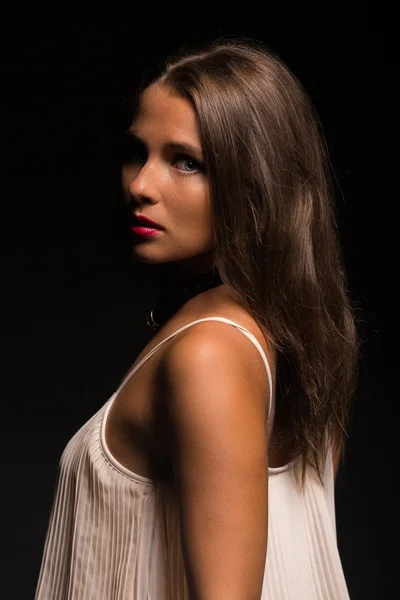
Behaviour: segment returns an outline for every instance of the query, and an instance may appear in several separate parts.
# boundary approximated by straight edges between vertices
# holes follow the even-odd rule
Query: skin
[[[138,112],[126,134],[132,157],[126,161],[122,169],[122,187],[125,200],[135,212],[149,217],[164,228],[163,233],[151,238],[133,237],[133,256],[137,261],[158,265],[162,277],[170,283],[180,281],[188,275],[210,270],[214,264],[213,251],[211,206],[208,179],[203,159],[200,132],[195,113],[189,101],[161,85],[153,85],[142,94]],[[197,151],[191,153],[168,146],[171,141],[192,145]],[[135,141],[131,134],[138,136],[143,143]]]

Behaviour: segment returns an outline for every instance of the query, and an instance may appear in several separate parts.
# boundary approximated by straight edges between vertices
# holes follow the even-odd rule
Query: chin
[[[185,253],[170,255],[163,253],[152,252],[149,248],[144,248],[141,244],[135,245],[132,249],[132,258],[136,261],[143,263],[150,264],[185,263],[189,266],[192,262],[194,266],[199,262],[204,262],[204,252],[192,253],[194,254]],[[207,256],[206,263],[210,262],[210,269],[213,267],[214,261]]]

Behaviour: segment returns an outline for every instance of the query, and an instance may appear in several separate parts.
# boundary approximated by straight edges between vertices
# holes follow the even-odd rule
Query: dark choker
[[[174,313],[189,300],[198,294],[206,290],[222,284],[222,281],[215,266],[211,271],[199,274],[178,285],[169,293],[161,297],[156,304],[145,316],[145,325],[154,332],[158,330]]]

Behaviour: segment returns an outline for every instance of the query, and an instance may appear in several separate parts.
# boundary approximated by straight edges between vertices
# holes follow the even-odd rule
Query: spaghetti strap
[[[182,331],[197,323],[211,320],[224,322],[232,325],[244,333],[255,345],[259,351],[264,362],[266,369],[269,383],[270,393],[270,400],[267,421],[268,422],[271,410],[273,399],[273,387],[271,371],[269,363],[264,351],[258,341],[252,333],[244,327],[224,317],[205,317],[207,318],[198,319],[183,326],[171,334],[154,347],[150,352],[145,355],[142,359],[123,379],[117,390],[112,397],[116,397],[123,388],[135,374],[151,356],[157,352],[157,350],[173,337]]]

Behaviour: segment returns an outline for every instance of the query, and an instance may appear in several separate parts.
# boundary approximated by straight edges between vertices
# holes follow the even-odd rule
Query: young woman
[[[351,307],[346,293],[331,198],[327,153],[314,111],[301,85],[278,58],[257,41],[234,38],[219,40],[195,52],[181,51],[139,88],[127,137],[128,153],[121,173],[124,196],[132,218],[132,250],[134,261],[165,267],[165,283],[171,290],[147,319],[155,334],[139,356],[115,393],[70,441],[63,453],[36,596],[36,600],[170,600],[345,599],[349,597],[337,546],[334,498],[334,480],[344,448],[357,363],[357,341]]]

